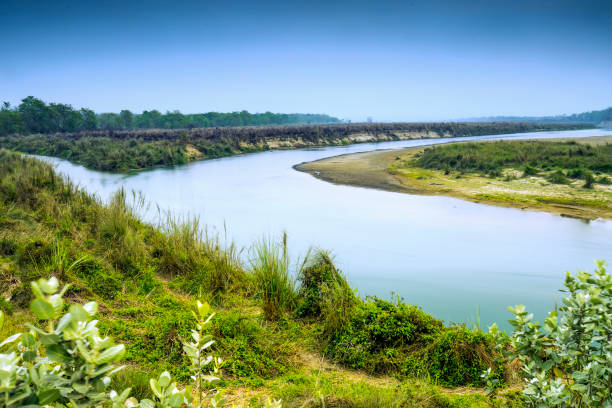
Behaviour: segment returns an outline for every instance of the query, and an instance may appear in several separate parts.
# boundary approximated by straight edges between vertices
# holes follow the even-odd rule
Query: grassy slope
[[[265,150],[337,145],[371,141],[383,141],[421,138],[469,136],[549,130],[563,130],[591,128],[589,124],[501,123],[392,123],[388,124],[355,124],[278,126],[161,130],[91,131],[71,134],[17,135],[0,136],[0,147],[32,154],[60,157],[96,170],[120,172],[169,165],[183,164],[193,160],[222,157],[237,154]]]
[[[424,379],[436,377],[441,382],[472,383],[485,361],[490,361],[487,336],[460,328],[444,328],[440,322],[413,307],[381,301],[364,302],[352,297],[350,289],[330,263],[312,264],[299,292],[293,293],[293,302],[273,320],[265,319],[261,309],[266,299],[250,270],[241,264],[234,248],[223,248],[217,240],[201,236],[197,223],[179,223],[169,218],[158,229],[139,221],[124,194],[120,193],[107,206],[58,177],[48,164],[0,149],[0,291],[2,295],[0,306],[10,314],[10,326],[19,327],[29,317],[27,309],[30,299],[28,283],[39,277],[53,275],[72,285],[66,296],[74,301],[96,300],[100,304],[102,329],[127,345],[130,371],[121,378],[143,396],[146,392],[145,375],[168,369],[181,379],[187,377],[179,339],[189,333],[191,322],[189,309],[199,292],[217,308],[213,333],[217,341],[217,350],[226,360],[223,385],[232,400],[258,402],[263,394],[283,398],[287,407],[319,407],[323,398],[327,406],[372,407],[420,406],[425,407],[482,407],[494,404],[477,390],[441,388]],[[325,295],[332,290],[342,290],[350,306],[342,317],[325,305],[338,299]],[[331,357],[343,365],[332,364]]]

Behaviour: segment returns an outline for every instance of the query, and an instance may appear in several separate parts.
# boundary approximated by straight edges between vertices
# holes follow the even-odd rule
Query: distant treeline
[[[570,122],[592,123],[598,125],[612,125],[612,107],[602,110],[586,112],[569,115],[563,115],[539,117],[517,116],[499,116],[483,118],[476,118],[475,121],[498,121],[521,122],[536,122],[559,123],[572,123]]]
[[[305,124],[340,123],[339,119],[323,114],[284,114],[267,112],[252,114],[246,111],[226,113],[213,112],[198,114],[183,114],[178,111],[162,113],[156,110],[144,111],[139,115],[128,110],[123,110],[119,113],[105,113],[97,114],[92,110],[84,108],[77,110],[70,105],[58,103],[46,103],[32,96],[27,96],[17,107],[12,107],[6,101],[0,109],[0,135],[15,134],[30,134],[39,133],[43,134],[99,130],[162,129],[181,129],[215,127]]]
[[[113,171],[123,171],[169,165],[182,164],[192,160],[221,157],[240,153],[279,148],[294,148],[336,145],[368,141],[383,141],[438,137],[455,137],[557,130],[585,129],[594,127],[589,124],[491,123],[387,123],[266,126],[204,128],[173,130],[156,129],[146,130],[95,130],[70,133],[36,134],[25,135],[13,134],[0,136],[0,147],[32,154],[60,157],[96,170]]]

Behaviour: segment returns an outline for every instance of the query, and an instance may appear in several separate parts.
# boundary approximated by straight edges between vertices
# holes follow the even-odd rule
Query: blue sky
[[[612,106],[612,1],[531,0],[411,1],[209,1],[22,1],[0,2],[0,99],[15,103],[30,94],[48,101],[64,102],[102,112],[129,109],[138,113],[144,109],[179,110],[185,113],[235,110],[327,113],[344,119],[396,121],[437,120],[493,115],[543,115],[580,112]]]

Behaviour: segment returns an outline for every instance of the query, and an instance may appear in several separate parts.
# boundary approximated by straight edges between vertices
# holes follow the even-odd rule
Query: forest
[[[134,113],[129,110],[122,110],[118,113],[96,113],[88,108],[74,109],[71,105],[59,103],[46,103],[40,99],[28,95],[19,105],[13,107],[5,101],[0,109],[0,135],[69,132],[89,131],[98,129],[107,130],[144,129],[183,129],[213,127],[301,124],[338,123],[339,119],[323,114],[286,114],[266,112],[252,114],[246,111],[226,113],[213,112],[194,114],[183,114],[177,111],[162,113],[157,110],[144,111],[140,114]]]

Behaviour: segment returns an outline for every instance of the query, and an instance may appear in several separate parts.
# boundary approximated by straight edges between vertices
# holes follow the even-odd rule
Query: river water
[[[479,313],[482,328],[496,321],[502,328],[509,328],[507,305],[524,304],[541,319],[563,296],[558,290],[562,287],[565,271],[593,270],[595,258],[612,262],[612,221],[598,220],[587,222],[545,213],[484,205],[441,196],[420,196],[355,187],[334,185],[293,169],[294,164],[349,153],[469,140],[577,137],[612,134],[612,130],[547,132],[449,139],[436,139],[360,144],[347,146],[257,153],[205,161],[123,175],[93,171],[57,158],[45,158],[76,183],[105,200],[120,187],[141,192],[153,205],[177,215],[198,216],[211,232],[218,232],[245,249],[245,257],[252,242],[265,236],[278,236],[287,230],[292,255],[303,255],[309,246],[318,246],[332,251],[339,266],[362,296],[371,295],[389,298],[392,292],[447,322],[475,324]],[[155,221],[157,210],[142,215],[150,221]]]

